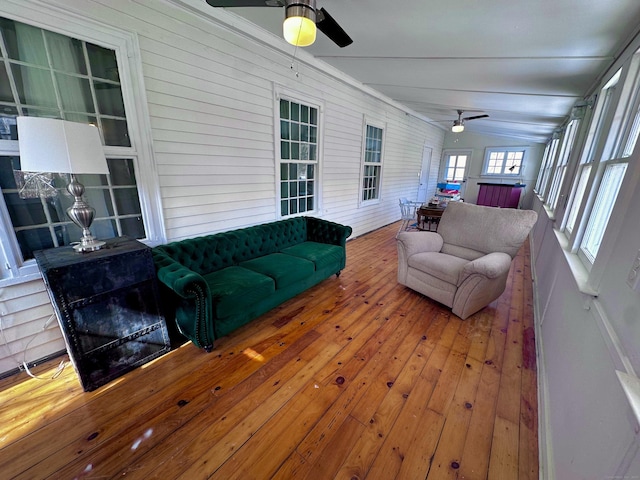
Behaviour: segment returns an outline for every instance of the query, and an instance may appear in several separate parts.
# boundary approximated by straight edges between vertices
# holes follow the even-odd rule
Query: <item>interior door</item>
[[[417,201],[419,202],[426,203],[429,194],[431,166],[432,156],[432,148],[425,146],[423,150],[422,164],[420,174],[418,191],[417,196]],[[432,187],[435,188],[435,185]]]
[[[445,150],[443,153],[443,160],[441,181],[449,183],[460,183],[460,197],[464,199],[464,193],[469,165],[470,165],[472,152],[471,150]]]

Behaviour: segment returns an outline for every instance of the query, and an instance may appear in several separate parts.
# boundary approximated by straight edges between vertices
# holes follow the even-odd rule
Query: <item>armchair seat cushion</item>
[[[249,269],[237,266],[232,266],[204,275],[214,304],[216,317],[223,318],[240,313],[249,304],[263,300],[275,292],[275,281],[270,277]]]
[[[275,253],[239,263],[240,266],[254,271],[269,277],[273,279],[278,290],[300,281],[313,274],[315,270],[314,264],[307,260],[282,253]]]
[[[431,276],[453,285],[457,285],[460,274],[469,260],[442,253],[434,252],[424,252],[415,254],[409,257],[408,264],[411,267],[421,271],[428,271]]]

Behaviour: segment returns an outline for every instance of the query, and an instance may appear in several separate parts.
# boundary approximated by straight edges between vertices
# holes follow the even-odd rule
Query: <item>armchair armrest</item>
[[[465,265],[459,275],[458,282],[458,286],[462,284],[467,278],[474,274],[482,275],[489,279],[495,279],[503,275],[508,272],[511,264],[511,258],[508,254],[501,252],[493,252],[475,260],[471,261]]]
[[[402,250],[403,254],[407,259],[415,253],[430,252],[440,252],[444,242],[442,237],[437,232],[400,232],[397,237],[398,245],[398,252]]]

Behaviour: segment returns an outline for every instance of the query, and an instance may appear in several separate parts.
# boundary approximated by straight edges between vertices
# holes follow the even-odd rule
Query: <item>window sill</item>
[[[2,288],[16,285],[29,282],[40,279],[42,279],[42,275],[36,267],[36,271],[32,273],[28,273],[18,276],[12,277],[8,277],[0,280],[0,288]]]
[[[579,291],[584,294],[597,297],[599,292],[591,287],[588,282],[590,273],[589,272],[578,257],[578,255],[571,252],[570,251],[567,238],[563,233],[555,229],[553,229],[559,244],[574,278]]]

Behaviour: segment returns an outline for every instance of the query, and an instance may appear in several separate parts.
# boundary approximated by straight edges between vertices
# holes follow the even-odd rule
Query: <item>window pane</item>
[[[135,217],[130,217],[121,219],[120,222],[122,230],[122,235],[126,235],[132,238],[138,239],[142,239],[146,237],[146,233],[142,216],[137,216]]]
[[[283,120],[282,119],[280,123],[281,139],[286,140],[290,140],[290,131],[289,122]]]
[[[627,166],[626,162],[617,164],[611,165],[606,167],[594,205],[585,233],[581,247],[586,256],[592,262],[595,260],[598,250],[619,191]]]
[[[57,73],[56,78],[57,82],[63,109],[67,111],[80,112],[85,112],[94,113],[95,111],[89,81],[88,79]]]
[[[21,103],[26,104],[43,107],[57,108],[57,103],[51,75],[50,71],[45,69],[18,65],[13,64],[11,67],[16,85],[18,95]]]
[[[17,124],[15,116],[6,116],[0,115],[0,140],[17,140]]]
[[[104,48],[93,44],[88,43],[86,44],[92,76],[93,76],[118,82],[120,82],[115,51]]]
[[[285,100],[280,100],[280,118],[283,119],[288,119],[290,118],[289,111],[289,102]]]
[[[127,123],[125,120],[116,120],[114,119],[102,118],[101,121],[105,145],[116,146],[131,146],[128,132]]]
[[[123,186],[136,185],[136,182],[134,168],[134,163],[132,159],[107,159],[108,167],[110,172],[111,184],[114,185],[119,185]]]
[[[139,214],[141,213],[141,208],[139,200],[138,193],[136,188],[126,188],[122,189],[114,189],[113,193],[118,215]]]
[[[97,102],[98,109],[101,114],[106,115],[124,117],[125,113],[124,105],[120,87],[119,85],[104,82],[94,81],[94,86]]]
[[[572,232],[576,221],[579,208],[585,193],[591,169],[591,165],[584,165],[579,180],[572,202],[566,227],[569,232]]]
[[[39,228],[35,229],[24,230],[16,232],[16,235],[24,260],[33,258],[33,252],[37,250],[53,248],[56,246],[53,241],[51,233],[48,228]]]
[[[41,29],[0,17],[0,25],[7,49],[9,58],[37,65],[48,66],[48,62],[44,46],[44,42]]]
[[[5,202],[14,228],[21,227],[45,223],[47,221],[42,202],[39,198],[31,199],[21,199],[17,193],[4,193]]]
[[[45,36],[51,59],[51,64],[55,69],[78,74],[87,75],[87,70],[81,41],[49,31],[45,31]]]
[[[0,61],[0,101],[7,102],[14,102],[13,93],[10,87],[9,81],[4,63],[4,62]]]

